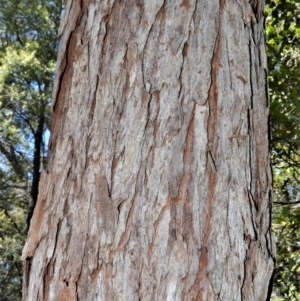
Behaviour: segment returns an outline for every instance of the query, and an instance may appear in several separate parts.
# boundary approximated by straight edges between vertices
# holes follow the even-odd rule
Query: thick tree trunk
[[[270,233],[271,181],[268,148],[268,100],[263,9],[264,0],[188,0],[90,1],[68,0],[60,28],[62,34],[53,102],[53,118],[48,170],[42,174],[39,196],[23,256],[25,263],[23,300],[69,300],[142,301],[163,300],[221,300],[266,301],[274,264],[274,248]]]

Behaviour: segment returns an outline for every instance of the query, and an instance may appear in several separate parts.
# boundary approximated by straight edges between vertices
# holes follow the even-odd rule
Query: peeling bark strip
[[[23,255],[25,261],[23,299],[28,301],[99,300],[112,301],[133,300],[266,301],[274,264],[274,248],[270,233],[271,183],[268,148],[268,120],[265,43],[263,28],[263,1],[257,0],[166,0],[112,1],[67,0],[60,30],[61,40],[53,99],[54,112],[48,170],[41,177],[39,196]]]

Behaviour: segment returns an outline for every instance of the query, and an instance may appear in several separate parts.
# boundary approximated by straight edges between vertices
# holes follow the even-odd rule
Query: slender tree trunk
[[[32,203],[28,210],[27,223],[28,228],[29,228],[34,209],[36,205],[38,197],[38,191],[40,175],[41,161],[42,154],[41,153],[42,144],[44,128],[45,118],[45,106],[43,106],[43,110],[40,115],[38,119],[38,124],[37,129],[34,135],[34,150],[33,165],[32,176],[31,193]]]
[[[270,233],[271,183],[268,148],[268,105],[263,5],[263,0],[185,0],[91,1],[67,0],[60,30],[62,34],[53,100],[53,115],[48,171],[42,174],[38,201],[23,254],[25,262],[23,300],[47,300],[56,301],[88,300],[123,301],[183,300],[264,301],[268,299],[268,292],[274,264],[274,249]]]

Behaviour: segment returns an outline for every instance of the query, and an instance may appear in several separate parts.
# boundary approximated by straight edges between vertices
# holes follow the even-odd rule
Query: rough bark
[[[174,0],[129,1],[115,0],[91,1],[67,0],[61,24],[61,41],[53,99],[53,117],[48,169],[41,177],[39,197],[23,254],[25,262],[23,300],[49,300],[53,301],[74,300],[144,300],[266,301],[274,263],[274,249],[270,231],[271,183],[268,148],[268,105],[263,5],[263,0]]]

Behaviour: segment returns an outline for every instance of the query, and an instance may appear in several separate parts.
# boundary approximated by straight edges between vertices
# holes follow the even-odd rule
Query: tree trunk
[[[38,117],[37,128],[35,133],[34,134],[34,149],[33,156],[32,175],[31,194],[32,203],[30,207],[29,205],[28,211],[27,222],[27,227],[29,228],[34,209],[36,205],[38,197],[40,173],[41,163],[42,153],[41,155],[43,136],[44,132],[45,116],[45,110],[46,106],[45,105],[41,105],[41,111],[42,111]]]
[[[270,231],[271,197],[271,178],[268,148],[268,103],[263,6],[264,0],[207,0],[93,1],[67,0],[60,30],[62,34],[53,99],[53,117],[48,170],[42,174],[38,201],[23,254],[25,262],[23,300],[41,300],[62,301],[83,300],[128,301],[143,300],[264,301],[268,299],[269,285],[274,265],[274,248]]]

